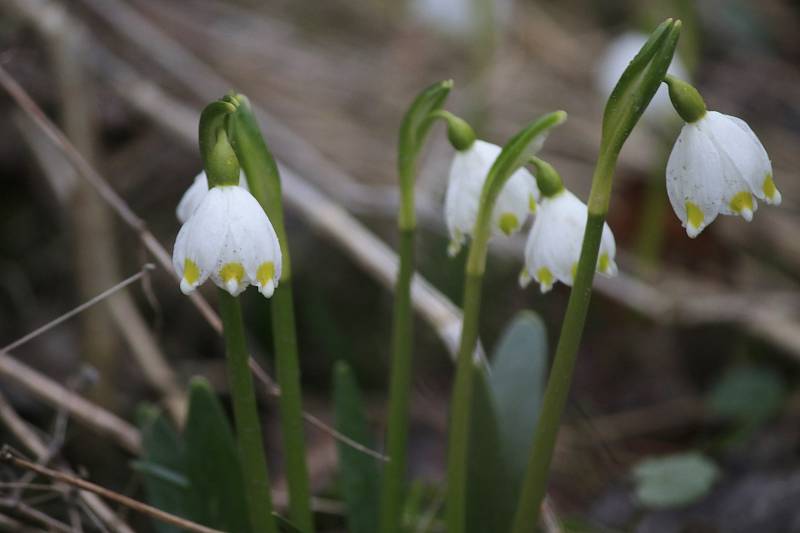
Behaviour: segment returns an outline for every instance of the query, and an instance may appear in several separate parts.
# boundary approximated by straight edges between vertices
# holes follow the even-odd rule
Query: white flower
[[[741,216],[749,222],[758,206],[753,196],[775,205],[781,204],[781,196],[774,183],[770,160],[763,146],[747,124],[740,119],[710,110],[696,122],[685,124],[674,146],[667,165],[667,189],[671,204],[690,237],[694,238],[720,214]]]
[[[587,206],[573,194],[565,189],[553,196],[542,199],[525,247],[525,266],[520,275],[520,283],[523,288],[534,278],[539,284],[542,292],[548,292],[556,281],[572,286],[582,245],[588,213]],[[616,275],[617,271],[615,259],[616,248],[614,236],[606,223],[603,229],[597,266],[598,272],[610,276]]]
[[[470,147],[465,150],[456,152],[451,167],[445,202],[445,217],[451,240],[448,251],[451,256],[456,255],[465,241],[467,236],[472,234],[477,217],[481,194],[488,172],[501,150],[499,146],[477,139]],[[536,203],[539,198],[539,191],[534,177],[526,168],[520,168],[508,180],[497,198],[492,217],[492,229],[495,234],[501,233],[509,235],[521,228],[530,213],[536,211]]]
[[[631,61],[648,39],[647,35],[637,32],[627,32],[618,36],[612,41],[599,61],[595,76],[596,85],[598,90],[603,97],[608,97]],[[643,114],[643,119],[649,123],[657,126],[663,123],[665,119],[675,114],[669,99],[667,88],[662,85]],[[688,73],[679,56],[675,54],[668,69],[668,73],[682,79],[689,79]]]
[[[249,192],[238,186],[218,186],[209,190],[196,210],[179,231],[173,253],[173,265],[181,279],[180,287],[183,292],[188,294],[209,277],[219,286],[235,296],[239,294],[250,284],[255,285],[264,296],[270,297],[277,286],[281,273],[281,252],[278,240],[272,225],[261,206]]]
[[[192,184],[183,195],[176,210],[176,216],[181,224],[185,223],[200,204],[208,191],[208,181],[205,171],[201,171],[194,179]],[[243,172],[240,172],[240,179],[239,186],[249,190],[246,178]]]

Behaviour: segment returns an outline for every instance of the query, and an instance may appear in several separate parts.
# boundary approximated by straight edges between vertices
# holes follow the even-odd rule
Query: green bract
[[[609,97],[604,113],[602,130],[601,153],[607,152],[618,153],[627,138],[657,91],[671,62],[680,32],[681,22],[668,19],[653,32],[648,40],[626,69]]]
[[[424,143],[425,138],[435,118],[432,113],[441,108],[453,85],[452,80],[446,80],[432,85],[421,92],[412,104],[404,117],[400,129],[398,143],[398,168],[402,198],[399,216],[399,224],[401,228],[411,228],[415,227],[414,198],[414,179],[417,157]]]

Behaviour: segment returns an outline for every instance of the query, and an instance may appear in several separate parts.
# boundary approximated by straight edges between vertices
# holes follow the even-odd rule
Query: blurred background
[[[695,240],[688,239],[666,200],[663,169],[682,122],[668,106],[654,104],[626,145],[618,167],[609,221],[618,241],[620,277],[598,279],[555,462],[549,499],[564,531],[800,531],[800,397],[796,386],[800,357],[800,175],[800,4],[791,1],[679,0],[658,2],[570,0],[329,0],[324,2],[232,0],[0,0],[0,64],[38,103],[145,226],[118,216],[7,93],[0,96],[2,192],[0,203],[0,346],[12,342],[154,263],[151,237],[170,252],[179,227],[174,208],[202,166],[195,140],[201,107],[232,89],[248,95],[258,109],[264,136],[284,168],[288,228],[293,257],[305,410],[324,421],[331,421],[330,373],[336,359],[350,362],[365,393],[375,435],[383,435],[391,309],[392,254],[396,223],[396,135],[403,113],[419,89],[449,77],[456,83],[445,107],[471,121],[481,138],[500,144],[536,116],[558,108],[568,111],[570,119],[547,139],[542,155],[560,171],[568,187],[585,201],[599,144],[602,109],[614,64],[626,65],[640,38],[668,16],[684,20],[676,69],[696,84],[710,108],[748,121],[769,152],[784,202],[779,208],[761,205],[752,222],[722,216]],[[132,424],[141,403],[157,403],[180,424],[185,405],[183,392],[191,376],[203,375],[226,397],[222,340],[190,300],[181,294],[171,272],[161,266],[63,324],[0,354],[0,441],[24,448],[9,421],[20,415],[52,456],[106,486],[142,499],[142,482],[131,465],[136,436],[75,404],[72,393]],[[410,475],[427,487],[442,483],[451,369],[447,330],[460,304],[465,254],[450,260],[441,208],[452,151],[441,126],[435,126],[423,158],[418,183],[418,270],[430,285],[418,301]],[[509,322],[523,308],[539,312],[554,346],[569,292],[561,285],[545,296],[517,284],[526,232],[493,243],[485,285],[480,339],[489,354]],[[343,528],[336,497],[336,444],[327,432],[308,425],[309,459],[314,493],[328,498],[317,520],[331,531]],[[244,295],[253,353],[271,375],[268,303],[252,290]],[[284,489],[275,399],[264,386],[262,409],[276,491]],[[0,487],[0,518],[19,515],[11,486],[20,473],[3,469]],[[26,492],[22,501],[62,519],[71,504],[65,499],[38,500]],[[129,514],[135,531],[153,531],[149,521]],[[201,292],[213,303],[215,291],[208,285]]]

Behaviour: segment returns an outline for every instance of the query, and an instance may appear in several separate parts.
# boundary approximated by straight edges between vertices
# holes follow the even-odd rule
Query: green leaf
[[[300,529],[287,519],[274,512],[271,514],[277,523],[279,532],[284,533],[303,533],[301,529]]]
[[[185,475],[185,459],[184,448],[180,438],[160,411],[151,405],[140,409],[138,418],[142,439],[142,460],[133,463],[133,467],[142,475],[148,502],[154,506],[172,514],[189,518],[185,503],[188,493],[188,486]],[[159,533],[180,533],[181,528],[158,521],[153,521],[154,526]]]
[[[352,533],[373,533],[378,530],[378,512],[380,489],[379,470],[376,459],[340,441],[337,444],[342,490],[347,510],[348,531]],[[358,387],[347,364],[339,360],[334,368],[334,386],[335,420],[337,430],[349,438],[367,447],[372,447],[373,443],[368,428]]]
[[[201,378],[193,378],[190,387],[190,402],[184,437],[186,449],[186,472],[191,485],[187,507],[191,518],[205,525],[223,530],[246,533],[250,531],[243,478],[237,446],[227,418],[221,405],[207,381]]]
[[[627,67],[608,99],[604,112],[602,129],[601,152],[619,153],[624,143],[655,94],[663,80],[673,56],[680,32],[681,22],[669,19],[660,24]]]
[[[504,332],[492,358],[489,376],[477,369],[474,385],[470,446],[468,500],[468,532],[509,531],[527,462],[544,391],[547,366],[547,346],[544,326],[536,314],[526,311],[517,315]]]
[[[523,311],[517,315],[511,324],[505,331],[495,350],[491,365],[490,383],[497,410],[498,425],[501,432],[505,460],[512,474],[514,485],[518,487],[521,483],[526,466],[543,398],[547,375],[548,359],[546,331],[543,323],[537,314],[529,311]]]
[[[716,415],[748,424],[760,424],[776,414],[782,408],[787,392],[787,387],[780,374],[771,368],[745,365],[729,369],[715,385],[708,396],[707,403],[708,409]]]
[[[473,388],[468,458],[466,521],[467,533],[479,533],[489,531],[507,531],[515,500],[513,488],[506,483],[509,474],[503,459],[503,452],[497,420],[495,404],[485,371],[473,365],[472,370],[475,374]]]
[[[644,460],[634,467],[633,473],[636,483],[635,493],[638,500],[642,505],[653,508],[667,508],[683,506],[698,501],[707,494],[719,476],[719,469],[710,459],[697,452],[689,452]]]

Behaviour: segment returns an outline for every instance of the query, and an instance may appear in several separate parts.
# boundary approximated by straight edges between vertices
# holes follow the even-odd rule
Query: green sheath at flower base
[[[409,396],[411,384],[413,325],[411,313],[410,288],[414,270],[414,249],[415,227],[414,190],[418,157],[431,126],[452,87],[452,81],[442,81],[426,88],[415,98],[404,117],[400,130],[398,144],[398,168],[401,203],[398,216],[399,238],[399,262],[393,310],[391,361],[388,424],[386,442],[390,459],[384,468],[381,493],[379,529],[381,533],[395,533],[401,530],[402,510],[405,499],[408,429]]]
[[[485,267],[488,242],[491,232],[491,217],[498,195],[512,175],[530,159],[532,150],[538,139],[550,129],[562,123],[566,118],[566,112],[557,111],[541,117],[530,124],[507,142],[491,168],[483,187],[474,231],[466,266],[466,280],[464,289],[462,330],[457,362],[456,374],[451,403],[450,429],[448,439],[446,523],[448,533],[464,533],[466,526],[466,494],[468,449],[470,429],[470,406],[472,401],[473,377],[473,355],[477,341],[482,279]]]
[[[208,105],[201,114],[199,126],[199,145],[210,187],[221,185],[238,185],[240,169],[236,155],[230,143],[226,132],[226,128],[229,116],[236,109],[229,102],[215,101]]]
[[[463,119],[445,110],[439,110],[431,114],[431,116],[440,119],[445,120],[447,124],[447,133],[448,139],[451,144],[456,150],[461,151],[469,149],[474,143],[476,139],[476,135],[474,129]]]
[[[546,492],[550,466],[560,422],[570,388],[577,352],[583,331],[608,208],[614,171],[620,150],[659,87],[673,56],[680,31],[681,23],[670,19],[661,24],[629,65],[609,98],[604,115],[600,152],[594,172],[588,206],[588,215],[580,257],[547,386],[513,523],[512,533],[533,533],[538,531],[540,511]]]
[[[314,524],[310,504],[310,492],[302,411],[299,359],[296,333],[290,257],[284,222],[280,176],[276,162],[265,142],[247,96],[231,93],[224,99],[236,108],[227,124],[227,132],[237,156],[247,178],[250,191],[262,206],[272,222],[279,241],[283,262],[280,284],[272,299],[271,320],[278,382],[281,389],[279,403],[280,417],[289,494],[289,519],[303,533],[314,533]]]
[[[564,190],[563,180],[553,166],[547,162],[537,157],[531,157],[531,163],[535,169],[535,175],[538,187],[543,197],[552,197]]]
[[[693,123],[705,116],[707,110],[704,100],[698,91],[690,84],[671,75],[667,75],[664,80],[668,87],[670,99],[676,111],[686,123]]]

